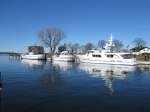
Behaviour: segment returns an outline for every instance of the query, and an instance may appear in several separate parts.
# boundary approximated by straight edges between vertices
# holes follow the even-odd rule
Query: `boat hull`
[[[45,55],[43,54],[38,54],[36,55],[21,55],[21,58],[24,59],[39,60],[44,60],[45,59]]]
[[[108,61],[110,60],[105,61],[97,60],[88,60],[84,59],[79,61],[83,63],[88,63],[101,64],[107,64],[120,65],[137,65],[137,62],[133,61],[129,62],[114,60],[112,60]]]
[[[53,61],[59,61],[70,62],[74,62],[75,60],[76,59],[72,56],[60,57],[54,56],[53,59]]]
[[[100,64],[104,64],[119,65],[137,65],[138,64],[136,60],[137,59],[132,58],[134,59],[107,59],[109,58],[105,59],[107,58],[103,59],[105,58],[97,59],[86,58],[83,56],[78,56],[79,62],[83,63],[87,63]]]

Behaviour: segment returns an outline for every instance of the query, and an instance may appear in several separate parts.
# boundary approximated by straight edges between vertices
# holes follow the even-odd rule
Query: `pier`
[[[9,58],[12,59],[21,59],[21,54],[19,53],[9,53]]]
[[[150,65],[150,61],[138,61],[137,60],[138,64],[143,65]]]
[[[8,55],[10,59],[20,59],[21,57],[21,53],[11,52],[0,52],[0,55]]]

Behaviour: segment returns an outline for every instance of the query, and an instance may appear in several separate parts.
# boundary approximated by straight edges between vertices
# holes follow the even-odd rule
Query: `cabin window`
[[[99,57],[100,59],[101,55],[91,55],[94,57]]]
[[[125,54],[121,56],[125,59],[128,59],[133,58],[133,55],[129,54]]]
[[[90,53],[94,53],[94,51],[88,51],[87,53],[89,54]]]
[[[60,55],[67,55],[67,53],[63,53]]]
[[[113,55],[107,55],[108,58],[113,58],[115,56]]]

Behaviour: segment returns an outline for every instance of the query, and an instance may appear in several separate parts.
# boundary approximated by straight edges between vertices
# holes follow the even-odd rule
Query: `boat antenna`
[[[110,40],[112,43],[113,39],[113,36],[111,32],[110,36]]]

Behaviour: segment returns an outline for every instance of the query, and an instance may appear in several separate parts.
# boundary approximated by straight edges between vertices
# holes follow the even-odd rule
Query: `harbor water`
[[[63,112],[125,112],[150,112],[150,65],[127,66],[115,65],[86,64],[84,63],[80,64],[76,63],[56,62],[50,62],[34,60],[27,60],[11,59],[7,56],[0,56],[0,66],[2,89],[0,92],[0,108],[1,112]]]

